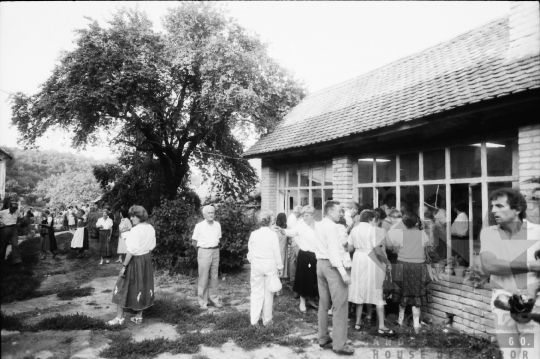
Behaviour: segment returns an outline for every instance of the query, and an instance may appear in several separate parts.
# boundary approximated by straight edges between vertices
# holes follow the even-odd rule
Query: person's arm
[[[197,248],[197,243],[199,236],[199,226],[200,225],[196,224],[192,238],[192,245],[196,250]]]
[[[248,241],[248,248],[247,259],[251,264],[253,257],[253,252],[252,248],[253,244],[253,232],[252,232]]]
[[[289,237],[295,237],[299,235],[298,230],[297,228],[292,228],[290,229],[280,229],[279,231],[283,234]]]
[[[280,276],[282,275],[283,263],[281,256],[281,252],[279,246],[279,241],[278,237],[276,233],[273,233],[275,238],[273,238],[272,245],[273,256],[276,263],[276,268],[278,269],[278,273]]]
[[[384,263],[388,266],[391,266],[391,263],[383,252],[381,246],[377,246],[373,249],[374,251],[376,256],[379,260],[380,262]]]
[[[342,259],[340,254],[339,247],[343,245],[340,241],[340,236],[337,226],[331,226],[326,223],[323,227],[323,234],[327,241],[328,248],[329,252],[329,258],[331,265],[337,269],[342,277],[343,281],[348,285],[350,284],[350,277],[346,271],[343,265]]]

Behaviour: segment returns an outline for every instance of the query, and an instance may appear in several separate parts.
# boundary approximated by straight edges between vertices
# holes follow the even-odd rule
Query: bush
[[[204,219],[200,210],[200,201],[193,191],[183,193],[174,200],[163,199],[160,206],[155,209],[150,221],[155,228],[157,241],[156,248],[153,252],[156,269],[167,269],[174,273],[188,273],[197,267],[197,250],[190,244],[195,225]],[[240,267],[244,264],[244,259],[247,253],[247,245],[250,234],[254,229],[256,224],[255,218],[251,212],[243,210],[241,206],[230,203],[222,203],[216,206],[216,220],[220,223],[222,231],[222,237],[226,242],[220,252],[220,270],[228,270]]]

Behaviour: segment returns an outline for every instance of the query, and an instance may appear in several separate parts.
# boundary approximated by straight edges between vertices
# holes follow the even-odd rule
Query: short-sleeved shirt
[[[515,260],[526,261],[535,261],[534,253],[540,249],[540,226],[524,220],[520,231],[511,238],[508,238],[507,234],[498,225],[492,226],[482,229],[480,236],[481,248],[480,253],[489,252],[495,255],[497,259],[504,260],[510,262]],[[490,281],[499,285],[504,289],[510,292],[515,292],[519,289],[524,289],[529,285],[539,281],[540,280],[535,273],[530,272],[511,275],[491,275]]]
[[[156,245],[156,241],[155,230],[151,224],[145,223],[140,223],[133,227],[130,231],[126,238],[126,247],[128,252],[136,256],[143,255],[148,253],[154,249]]]
[[[13,225],[17,224],[17,219],[21,216],[18,210],[11,214],[9,209],[5,209],[5,210],[0,211],[0,227]]]
[[[210,248],[215,247],[219,245],[219,241],[222,235],[221,230],[220,224],[214,220],[212,224],[207,223],[209,222],[205,220],[196,224],[192,238],[193,240],[197,241],[197,246],[204,248]]]
[[[400,247],[398,254],[398,260],[411,263],[422,263],[425,261],[424,248],[429,243],[429,239],[425,232],[417,229],[391,229],[388,232],[388,237],[394,246]]]
[[[102,229],[107,230],[112,228],[113,226],[113,221],[109,218],[108,217],[105,221],[102,216],[97,220],[96,227],[101,225],[102,227]]]

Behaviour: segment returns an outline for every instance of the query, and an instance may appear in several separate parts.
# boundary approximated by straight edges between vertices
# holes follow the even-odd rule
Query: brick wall
[[[273,165],[272,160],[263,159],[261,165],[261,210],[271,210],[276,211],[277,201],[276,195],[277,185],[277,172]]]
[[[350,208],[353,201],[353,162],[352,157],[347,156],[333,157],[333,183],[334,187],[333,192],[333,199],[338,201],[345,207]]]
[[[518,132],[519,154],[519,185],[521,193],[525,196],[528,205],[527,212],[527,217],[531,222],[540,223],[539,206],[540,200],[532,198],[535,197],[535,188],[540,188],[540,183],[523,183],[533,177],[540,178],[540,125],[532,125],[519,128]],[[540,197],[540,191],[536,191],[536,197]]]
[[[510,43],[507,56],[507,61],[512,62],[522,58],[535,55],[540,54],[540,4],[535,1],[512,1],[509,16],[509,35]]]

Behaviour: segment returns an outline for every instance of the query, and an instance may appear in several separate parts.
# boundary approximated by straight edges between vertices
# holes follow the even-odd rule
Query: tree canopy
[[[172,199],[189,174],[190,164],[198,166],[206,174],[211,173],[225,195],[237,196],[257,183],[255,170],[241,156],[243,145],[238,133],[253,131],[258,135],[265,135],[305,94],[303,87],[284,69],[268,56],[266,46],[255,36],[250,34],[233,20],[227,18],[215,4],[188,2],[169,10],[163,19],[164,33],[155,32],[146,15],[138,10],[119,10],[104,28],[96,21],[91,21],[88,28],[77,31],[76,50],[62,54],[59,64],[37,94],[29,96],[19,92],[13,97],[12,118],[19,131],[22,144],[30,146],[50,128],[58,127],[73,133],[73,146],[77,148],[97,142],[100,131],[106,131],[110,145],[124,160],[124,165],[131,166],[130,160],[148,154],[146,158],[159,164],[165,194]]]

